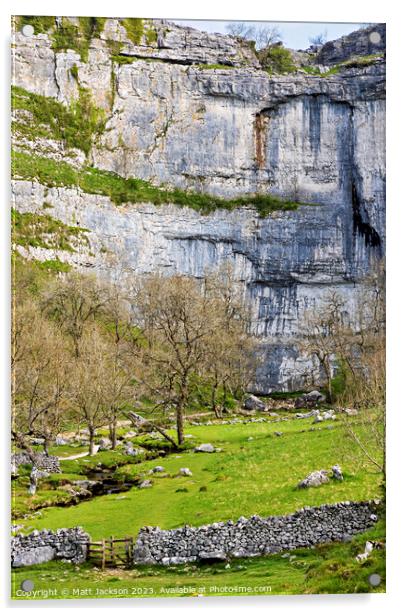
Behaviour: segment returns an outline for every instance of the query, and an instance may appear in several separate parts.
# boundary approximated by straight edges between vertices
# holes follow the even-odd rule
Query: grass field
[[[149,525],[168,529],[187,524],[194,526],[256,514],[263,516],[291,513],[302,507],[349,500],[363,500],[382,496],[382,476],[370,464],[358,463],[351,444],[345,447],[345,438],[338,419],[314,426],[310,419],[229,425],[187,426],[187,450],[134,463],[120,452],[102,452],[94,456],[61,462],[64,477],[81,475],[98,464],[116,466],[115,475],[127,479],[151,478],[154,486],[148,490],[134,487],[127,492],[96,497],[68,507],[45,507],[31,517],[14,520],[28,532],[37,529],[82,526],[94,540],[110,537],[135,536],[142,526]],[[157,596],[163,584],[171,587],[191,584],[194,576],[199,587],[234,585],[245,582],[254,589],[268,576],[273,593],[336,592],[369,592],[366,572],[373,566],[377,572],[384,557],[383,552],[376,554],[363,566],[353,559],[365,542],[362,535],[350,543],[297,551],[297,564],[279,555],[239,562],[227,569],[220,565],[215,567],[141,568],[135,571],[101,572],[84,565],[79,568],[80,574],[76,577],[74,567],[59,563],[50,563],[32,568],[32,574],[39,585],[55,580],[64,581],[69,593],[74,588],[95,588],[106,584],[108,588],[123,589],[133,582],[144,588],[152,588],[149,594]],[[313,470],[324,468],[329,470],[334,464],[340,464],[344,474],[344,482],[332,480],[328,484],[306,490],[297,489],[297,483]],[[210,442],[222,451],[211,454],[193,452],[192,445]],[[150,475],[149,471],[158,464],[165,468],[164,476]],[[384,540],[384,529],[378,525],[368,533]],[[19,588],[20,576],[29,574],[25,567],[23,573],[15,571],[15,588]],[[182,467],[188,467],[193,474],[189,477],[177,475]],[[63,454],[68,453],[63,445]]]
[[[364,550],[366,540],[384,540],[384,523],[380,522],[366,533],[356,537],[350,543],[321,546],[311,549],[300,549],[286,555],[275,555],[262,558],[232,560],[229,568],[224,564],[209,566],[186,565],[167,567],[137,567],[131,570],[112,570],[100,571],[87,564],[76,566],[56,561],[12,572],[12,596],[17,599],[116,598],[162,597],[173,596],[177,597],[196,596],[279,594],[352,593],[385,592],[385,549],[374,550],[370,558],[362,563],[355,560],[356,555]],[[27,596],[21,590],[21,582],[27,579],[34,580],[36,595]],[[369,577],[373,572],[381,576],[381,584],[375,588],[370,585]]]

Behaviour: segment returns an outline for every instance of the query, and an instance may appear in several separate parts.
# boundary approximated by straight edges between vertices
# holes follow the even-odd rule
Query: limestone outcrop
[[[303,313],[323,300],[328,291],[336,290],[344,299],[352,317],[359,286],[376,261],[385,254],[385,62],[380,59],[322,76],[302,72],[273,76],[262,70],[251,47],[230,36],[202,33],[162,21],[146,22],[143,36],[134,44],[120,20],[107,19],[101,33],[90,41],[87,60],[83,61],[77,50],[54,51],[51,32],[25,37],[19,31],[14,34],[13,61],[13,85],[70,105],[85,89],[107,116],[106,127],[93,144],[87,156],[54,142],[14,138],[15,150],[42,154],[56,160],[74,160],[75,168],[86,165],[161,185],[225,197],[269,193],[301,203],[296,211],[277,211],[263,218],[250,204],[231,210],[219,208],[207,215],[172,204],[131,203],[117,205],[106,195],[85,193],[79,186],[55,186],[32,178],[14,177],[13,202],[17,211],[41,213],[46,202],[51,216],[67,224],[84,228],[88,242],[73,252],[17,245],[22,256],[43,260],[56,258],[101,276],[140,274],[158,270],[168,274],[181,273],[200,278],[228,261],[253,305],[253,332],[260,338],[262,361],[254,388],[257,393],[302,388],[307,364],[297,347]],[[342,45],[342,54],[353,47],[354,53],[369,53],[371,49],[353,41]]]

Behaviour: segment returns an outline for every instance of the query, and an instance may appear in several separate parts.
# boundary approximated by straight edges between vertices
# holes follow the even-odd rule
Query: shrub
[[[268,47],[258,52],[258,55],[262,68],[271,74],[274,73],[291,73],[296,70],[291,53],[289,50],[280,45],[277,45]]]

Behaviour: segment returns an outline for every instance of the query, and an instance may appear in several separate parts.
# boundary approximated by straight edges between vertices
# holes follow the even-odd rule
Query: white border
[[[9,138],[0,150],[0,168],[3,191],[0,231],[2,237],[0,254],[1,290],[1,328],[2,342],[1,385],[2,399],[1,412],[3,416],[1,435],[3,439],[2,460],[3,509],[1,535],[3,542],[1,565],[1,601],[5,608],[20,612],[59,608],[74,609],[78,614],[98,609],[113,609],[148,614],[156,613],[161,610],[172,615],[178,612],[206,610],[214,612],[226,610],[238,615],[250,606],[257,614],[272,610],[286,614],[296,611],[301,616],[325,610],[326,614],[338,614],[340,610],[356,615],[378,613],[378,609],[390,609],[397,606],[400,580],[401,541],[399,497],[401,490],[400,473],[401,429],[400,386],[402,365],[401,356],[401,309],[402,303],[400,278],[401,264],[402,227],[400,198],[402,182],[401,142],[402,138],[401,113],[402,92],[401,67],[401,16],[396,3],[391,0],[376,1],[370,0],[341,0],[325,3],[320,0],[292,0],[271,3],[252,0],[235,5],[233,0],[204,0],[195,7],[182,0],[159,0],[138,4],[128,0],[103,1],[61,0],[54,2],[42,0],[17,0],[13,2],[6,0],[2,3],[0,21],[2,52],[1,56],[2,82],[2,135],[9,135],[9,87],[10,83],[9,54],[9,27],[11,14],[88,15],[105,16],[160,17],[171,19],[204,19],[339,22],[360,23],[387,22],[387,234],[387,267],[388,289],[387,297],[388,327],[388,468],[387,489],[388,519],[387,540],[387,593],[383,595],[245,597],[124,601],[120,600],[23,602],[11,602],[6,599],[9,594],[8,513],[9,483],[8,462],[9,440],[7,430],[9,395],[8,357],[9,349],[9,281]]]

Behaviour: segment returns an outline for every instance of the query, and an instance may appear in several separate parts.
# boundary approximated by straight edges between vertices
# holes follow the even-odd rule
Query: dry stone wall
[[[33,460],[37,469],[43,471],[50,473],[60,473],[61,471],[59,460],[56,456],[48,455],[38,452],[33,455],[33,459],[26,453],[22,452],[11,455],[11,466],[17,469],[21,465],[27,464],[32,465]]]
[[[234,557],[252,557],[337,541],[349,540],[352,536],[368,529],[377,521],[376,506],[374,502],[344,502],[332,505],[323,505],[319,507],[307,507],[287,516],[275,516],[264,518],[253,516],[248,519],[242,518],[235,522],[231,521],[216,523],[195,528],[187,526],[171,530],[162,530],[157,527],[145,527],[139,533],[134,552],[134,563],[139,564],[151,564],[168,565],[199,561],[225,560]]]
[[[87,556],[87,544],[90,540],[89,535],[80,527],[73,528],[65,528],[54,531],[45,530],[39,531],[34,531],[28,535],[19,534],[13,537],[11,543],[11,563],[12,567],[19,567],[39,564],[45,562],[52,560],[65,560],[74,563],[80,563],[85,561]]]
[[[198,527],[186,526],[171,530],[162,530],[158,527],[143,527],[138,534],[133,555],[133,564],[162,565],[171,565],[196,561],[201,562],[223,561],[232,558],[260,556],[337,541],[347,541],[354,535],[365,531],[375,524],[378,518],[379,501],[347,502],[316,507],[306,507],[288,516],[272,516],[265,518],[255,515],[248,518],[242,517],[235,521],[220,522]],[[18,534],[12,538],[11,549],[11,560],[13,568],[38,564],[56,559],[77,563],[85,561],[87,557],[87,547],[90,537],[81,527],[59,529],[55,531],[42,530],[26,535]]]

